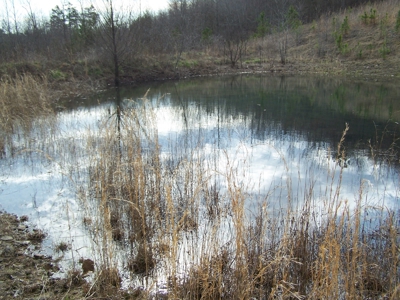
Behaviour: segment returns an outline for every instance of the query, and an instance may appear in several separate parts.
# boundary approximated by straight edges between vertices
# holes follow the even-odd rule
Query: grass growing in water
[[[31,131],[38,124],[43,116],[50,116],[53,112],[51,105],[51,99],[46,78],[39,79],[31,75],[24,75],[14,79],[7,77],[3,77],[0,81],[0,152],[4,152],[7,145],[11,143],[10,136],[13,134],[20,134],[27,136]]]
[[[130,280],[145,282],[143,290],[135,289],[132,293],[139,297],[146,298],[156,295],[174,299],[313,299],[360,299],[386,297],[393,300],[400,296],[398,263],[399,257],[398,214],[383,207],[370,206],[364,196],[367,191],[367,183],[361,181],[356,202],[340,197],[343,165],[338,175],[328,169],[325,196],[316,200],[312,182],[303,195],[292,195],[290,180],[282,180],[282,187],[288,194],[279,199],[266,197],[259,204],[259,209],[250,215],[246,208],[250,188],[241,181],[240,174],[245,173],[245,163],[237,163],[222,152],[220,158],[227,163],[223,171],[207,163],[209,159],[200,147],[185,148],[182,144],[170,145],[173,156],[163,155],[160,149],[155,116],[150,102],[144,98],[141,104],[122,112],[118,108],[116,114],[105,118],[98,136],[88,139],[87,149],[91,149],[90,184],[86,205],[94,210],[87,215],[95,216],[89,225],[99,246],[98,271],[100,285],[94,284],[90,290],[93,296],[111,293],[106,287],[108,278],[110,287],[119,288],[119,275],[129,276]],[[338,155],[345,160],[344,144],[347,126],[337,148]],[[277,211],[272,208],[279,201],[283,209]],[[103,272],[113,270],[113,276],[105,277]]]
[[[178,141],[161,152],[158,136],[155,113],[149,100],[144,99],[129,108],[106,116],[100,120],[100,130],[87,138],[85,151],[89,154],[89,190],[79,191],[87,214],[82,221],[92,234],[97,249],[89,268],[95,272],[93,281],[84,287],[87,298],[100,297],[121,298],[120,289],[127,280],[133,284],[127,288],[131,296],[146,298],[159,296],[174,299],[247,299],[251,298],[270,299],[336,299],[345,298],[358,299],[386,297],[393,300],[399,297],[398,244],[398,214],[383,207],[371,206],[365,199],[368,192],[367,182],[361,181],[356,200],[342,199],[340,194],[343,166],[338,174],[327,169],[326,190],[321,198],[315,190],[311,180],[304,194],[293,194],[290,179],[282,179],[280,187],[270,187],[283,192],[270,193],[281,197],[265,196],[258,204],[258,209],[250,211],[246,205],[251,199],[252,185],[247,186],[242,179],[247,170],[246,158],[237,162],[224,151],[216,148],[209,152],[203,151],[202,136],[188,130],[184,142]],[[343,145],[348,130],[347,126],[337,148],[337,159],[347,160]],[[81,284],[86,274],[74,269],[71,273],[71,284]],[[284,167],[289,174],[285,158],[281,156]],[[278,201],[282,209],[274,209]]]

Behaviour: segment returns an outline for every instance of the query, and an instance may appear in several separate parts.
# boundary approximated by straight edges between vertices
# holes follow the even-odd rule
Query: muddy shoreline
[[[15,215],[4,212],[0,212],[0,299],[63,299],[67,294],[71,297],[79,299],[82,295],[82,289],[85,282],[78,274],[65,279],[61,279],[53,275],[60,271],[57,262],[52,257],[45,254],[42,250],[42,242],[46,234],[40,230],[30,226],[28,218],[24,216],[19,217]]]

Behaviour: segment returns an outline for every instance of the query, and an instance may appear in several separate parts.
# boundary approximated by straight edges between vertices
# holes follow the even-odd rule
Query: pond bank
[[[60,270],[55,259],[42,253],[41,242],[45,236],[43,232],[34,228],[30,228],[27,222],[27,217],[23,216],[19,217],[1,211],[0,216],[0,260],[1,264],[0,273],[0,299],[29,299],[38,297],[41,299],[60,299],[67,295],[73,295],[77,297],[81,294],[81,287],[85,282],[82,280],[73,280],[73,277],[66,279],[57,279],[52,276]]]
[[[13,299],[86,299],[90,298],[99,299],[131,299],[135,294],[133,296],[126,291],[121,290],[115,286],[110,285],[106,282],[102,280],[102,293],[95,289],[95,283],[88,282],[85,278],[88,273],[87,267],[88,259],[80,261],[79,268],[72,270],[61,270],[58,263],[62,256],[57,259],[44,253],[42,246],[46,233],[29,225],[29,221],[27,216],[17,216],[0,210],[0,300]],[[66,276],[61,274],[66,272]]]
[[[395,61],[389,60],[378,61],[374,60],[355,61],[351,60],[298,60],[296,61],[289,61],[285,64],[282,64],[278,61],[270,61],[266,63],[244,63],[234,68],[228,65],[208,64],[200,64],[191,68],[180,68],[178,71],[168,68],[161,70],[147,68],[136,71],[128,72],[127,75],[121,77],[121,86],[138,86],[153,82],[175,80],[183,80],[192,78],[247,74],[261,74],[267,76],[317,76],[328,77],[330,76],[348,78],[354,81],[390,83],[395,83],[400,80],[398,72],[400,66]],[[102,77],[84,78],[75,77],[66,79],[62,81],[49,81],[49,87],[54,99],[85,96],[114,87],[114,80],[112,75]]]

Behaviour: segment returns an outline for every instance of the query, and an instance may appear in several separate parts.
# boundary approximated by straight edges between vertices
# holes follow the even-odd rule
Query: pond
[[[201,251],[218,241],[216,247],[220,249],[232,244],[239,231],[238,219],[251,225],[262,217],[262,211],[273,219],[281,220],[302,212],[307,206],[315,227],[324,222],[324,217],[339,207],[355,210],[361,206],[366,215],[382,215],[382,211],[399,212],[399,170],[398,143],[400,111],[400,87],[388,83],[358,82],[343,78],[313,77],[282,77],[255,75],[237,75],[145,84],[138,87],[107,91],[89,97],[65,100],[51,130],[39,123],[28,137],[14,136],[13,145],[6,148],[1,160],[0,189],[1,208],[8,212],[29,216],[31,222],[48,232],[47,251],[52,253],[57,243],[66,242],[71,250],[64,257],[65,268],[76,264],[79,257],[92,257],[98,262],[112,256],[120,268],[142,274],[154,268],[153,277],[163,278],[172,264],[152,261],[140,264],[139,253],[146,243],[157,241],[157,250],[167,243],[170,250],[172,243],[179,244],[174,253],[162,256],[168,260],[181,263],[172,270],[178,274],[184,274],[191,263],[198,262]],[[379,222],[373,217],[368,226],[375,229]],[[125,274],[125,285],[129,286],[132,275]],[[128,246],[129,252],[118,251]],[[215,225],[216,215],[220,221]]]

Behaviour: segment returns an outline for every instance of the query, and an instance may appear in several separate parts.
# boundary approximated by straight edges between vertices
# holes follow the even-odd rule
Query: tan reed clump
[[[317,198],[312,182],[304,189],[305,194],[292,195],[290,180],[282,179],[282,184],[274,189],[285,191],[278,199],[266,196],[255,211],[249,213],[247,209],[251,187],[244,184],[237,174],[243,174],[246,163],[233,163],[227,156],[225,172],[208,165],[200,147],[184,148],[184,144],[171,145],[171,153],[180,154],[175,157],[163,156],[159,145],[155,115],[150,100],[143,99],[139,104],[123,111],[117,106],[115,113],[105,117],[97,137],[88,143],[93,155],[90,159],[90,188],[94,210],[92,214],[93,234],[99,253],[97,277],[102,286],[119,287],[116,279],[123,273],[138,287],[144,285],[143,295],[156,295],[176,299],[350,299],[382,298],[395,299],[399,297],[399,257],[398,214],[369,204],[365,201],[366,183],[360,183],[357,199],[353,202],[340,196],[343,166],[331,166],[340,169],[338,175],[328,169],[324,194]],[[337,158],[345,159],[345,137],[350,127],[346,126],[337,148]],[[157,294],[157,286],[164,286],[166,295]],[[114,270],[113,276],[103,276],[102,270]],[[93,284],[93,290],[99,295],[105,291]],[[217,178],[225,185],[224,189],[218,188]],[[288,172],[288,167],[281,156]]]
[[[24,136],[31,132],[35,125],[40,124],[40,117],[52,115],[53,111],[51,104],[51,99],[46,78],[38,78],[28,74],[16,78],[4,77],[0,80],[0,130],[1,134],[0,141],[0,145],[3,151],[7,144],[12,143],[9,135],[17,133]]]

